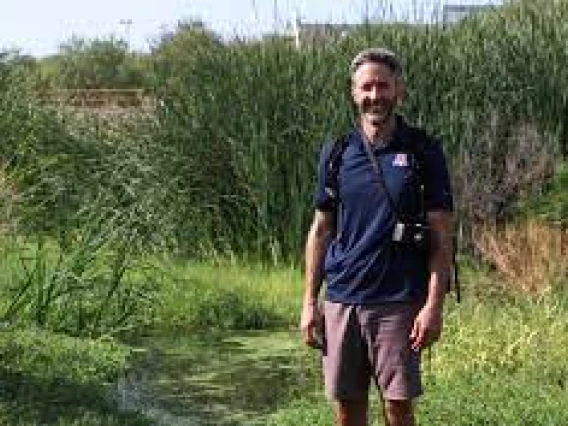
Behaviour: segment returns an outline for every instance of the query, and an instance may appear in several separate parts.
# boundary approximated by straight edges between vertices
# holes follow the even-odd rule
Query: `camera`
[[[392,237],[392,240],[397,243],[415,247],[422,250],[428,250],[429,246],[430,228],[425,222],[414,222],[406,223],[399,221],[395,224]]]

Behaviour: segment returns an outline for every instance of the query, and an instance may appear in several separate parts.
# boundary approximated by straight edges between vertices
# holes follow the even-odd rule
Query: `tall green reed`
[[[65,247],[56,241],[39,238],[35,243],[14,239],[4,244],[3,279],[3,298],[8,300],[2,319],[10,325],[33,326],[79,336],[97,336],[121,332],[146,323],[151,319],[157,282],[157,278],[149,272],[148,265],[133,256],[133,248],[127,235],[130,231],[114,222],[115,218],[102,216],[95,218],[74,235],[72,242],[67,241]]]
[[[568,80],[565,51],[567,2],[537,2],[515,1],[493,11],[472,17],[451,27],[390,23],[366,24],[346,37],[305,43],[299,51],[290,40],[277,37],[255,42],[234,40],[224,44],[189,37],[187,52],[181,38],[173,55],[156,55],[155,84],[160,106],[154,119],[112,120],[89,117],[74,118],[15,95],[12,74],[5,72],[0,79],[0,130],[6,137],[0,153],[7,175],[16,189],[20,231],[29,233],[46,232],[54,236],[70,234],[81,226],[79,211],[94,205],[130,224],[138,248],[174,249],[194,256],[231,255],[298,262],[311,214],[317,159],[321,144],[343,133],[353,119],[348,97],[348,61],[359,49],[372,45],[386,45],[399,53],[405,65],[408,94],[402,112],[441,138],[450,160],[460,222],[466,233],[473,221],[507,219],[520,195],[539,189],[540,183],[514,182],[496,202],[494,195],[510,183],[506,175],[531,175],[532,171],[520,166],[541,155],[553,157],[562,152],[562,139],[568,130],[566,119],[568,104],[564,89]],[[519,146],[518,130],[529,128],[538,135],[528,150]],[[512,161],[519,165],[512,174],[506,167]]]
[[[341,134],[351,122],[351,112],[347,97],[349,60],[359,49],[372,45],[386,45],[399,53],[405,65],[408,93],[403,112],[410,120],[421,124],[442,139],[451,164],[460,220],[467,230],[471,221],[506,219],[519,195],[532,189],[528,183],[516,182],[506,209],[495,208],[492,194],[500,188],[509,158],[522,165],[540,152],[552,157],[560,152],[560,136],[566,129],[564,88],[567,82],[565,42],[568,37],[564,23],[568,2],[551,3],[511,2],[505,6],[445,28],[431,25],[389,24],[366,25],[344,38],[306,44],[298,51],[290,40],[274,38],[255,43],[235,42],[196,52],[183,80],[168,86],[166,75],[156,78],[163,84],[160,93],[165,105],[159,116],[164,145],[170,147],[177,157],[171,159],[178,177],[179,207],[184,214],[179,226],[194,253],[207,246],[210,251],[236,253],[278,260],[283,257],[297,262],[311,214],[317,154],[323,142]],[[487,155],[499,173],[487,172],[497,181],[467,185],[459,171],[465,166],[478,170],[485,162]],[[531,150],[521,150],[514,134],[527,125],[539,135]],[[482,215],[468,203],[474,192],[483,194]]]

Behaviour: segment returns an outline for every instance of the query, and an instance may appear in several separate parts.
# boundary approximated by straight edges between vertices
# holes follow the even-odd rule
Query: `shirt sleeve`
[[[429,144],[425,152],[424,195],[424,203],[426,211],[438,211],[440,210],[453,212],[454,208],[453,197],[448,169],[444,153],[440,142],[436,140]]]
[[[314,199],[314,205],[317,210],[328,212],[333,210],[335,206],[334,199],[330,196],[326,190],[327,182],[327,168],[333,145],[333,144],[329,142],[323,146],[320,152],[317,173],[317,181]]]

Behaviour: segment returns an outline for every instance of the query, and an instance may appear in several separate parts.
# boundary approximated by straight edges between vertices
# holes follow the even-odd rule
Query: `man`
[[[422,393],[420,374],[420,352],[438,339],[442,329],[443,304],[451,265],[452,200],[447,168],[441,146],[419,131],[413,131],[394,110],[403,103],[405,92],[400,63],[392,52],[381,47],[361,51],[351,63],[351,97],[357,112],[357,123],[346,136],[346,144],[340,155],[336,181],[336,198],[329,189],[329,164],[334,144],[327,144],[321,153],[315,203],[316,211],[307,239],[306,250],[305,292],[300,326],[305,344],[322,349],[326,394],[334,401],[337,424],[344,426],[367,426],[368,391],[371,380],[380,388],[386,426],[414,426],[413,400]],[[420,246],[418,237],[404,235],[419,228],[412,226],[420,217],[420,209],[429,228],[427,250]],[[325,278],[326,294],[323,309],[318,303],[318,293]],[[407,140],[423,135],[427,141]],[[423,146],[423,154],[417,155],[418,145]],[[418,173],[418,162],[424,173]]]

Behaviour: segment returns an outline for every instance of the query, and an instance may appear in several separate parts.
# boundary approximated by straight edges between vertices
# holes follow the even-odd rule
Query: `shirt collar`
[[[402,116],[398,114],[395,115],[396,121],[395,128],[393,133],[388,140],[386,144],[376,145],[372,145],[373,151],[382,151],[390,149],[394,149],[400,145],[402,138],[403,129],[407,126],[406,122]],[[351,130],[350,134],[350,138],[355,138],[353,139],[363,148],[365,147],[361,144],[365,144],[365,137],[359,125],[355,124]]]

